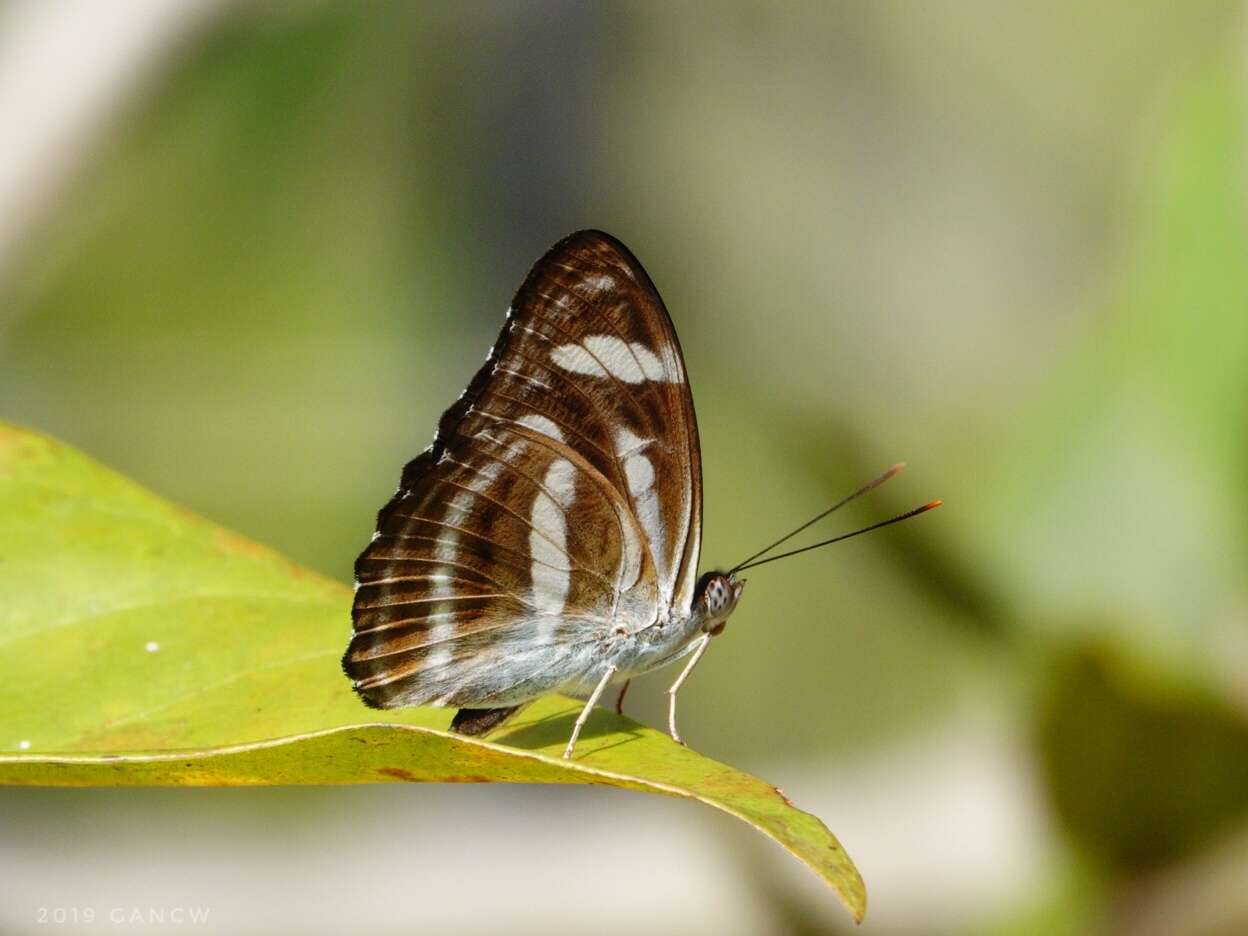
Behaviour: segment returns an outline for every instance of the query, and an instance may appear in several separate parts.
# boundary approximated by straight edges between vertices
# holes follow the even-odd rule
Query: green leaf
[[[743,820],[777,841],[829,883],[857,920],[865,913],[865,888],[850,858],[818,819],[795,808],[774,786],[675,744],[664,734],[602,710],[595,711],[570,763],[559,757],[580,704],[560,696],[540,700],[486,741],[448,733],[451,710],[426,708],[387,712],[381,721],[353,695],[338,663],[349,634],[349,590],[159,499],[60,443],[0,424],[0,727],[0,784],[66,786],[325,784],[397,781],[567,783],[599,784],[698,800]]]
[[[1113,643],[1078,643],[1061,649],[1049,662],[1036,731],[1042,766],[1057,814],[1076,843],[1110,872],[1129,876],[1146,874],[1200,852],[1226,837],[1248,814],[1248,719],[1242,710],[1205,686],[1165,670]]]

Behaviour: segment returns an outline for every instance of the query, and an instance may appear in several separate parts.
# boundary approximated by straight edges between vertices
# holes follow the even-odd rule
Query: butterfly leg
[[[623,683],[615,704],[615,710],[618,715],[623,715],[623,704],[625,696],[631,684],[631,678]]]
[[[711,634],[707,633],[700,638],[691,658],[677,679],[668,691],[670,701],[669,714],[669,732],[673,740],[682,745],[686,743],[680,737],[676,727],[676,709],[677,693],[703,655],[711,638]]]
[[[618,669],[614,664],[607,668],[599,682],[590,696],[575,723],[572,734],[563,753],[563,759],[570,759],[582,728],[588,719],[592,710],[597,703],[610,680]]]

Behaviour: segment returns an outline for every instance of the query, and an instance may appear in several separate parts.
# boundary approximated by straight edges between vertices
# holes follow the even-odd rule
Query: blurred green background
[[[706,489],[703,567],[729,564],[902,457],[911,469],[826,528],[827,536],[938,496],[947,506],[911,524],[753,572],[743,605],[683,695],[682,731],[699,750],[774,780],[840,835],[871,891],[866,931],[884,934],[1248,933],[1248,201],[1248,23],[1242,3],[936,4],[197,3],[118,3],[102,14],[68,3],[44,47],[30,40],[38,4],[12,4],[0,18],[0,121],[10,118],[0,169],[0,212],[34,193],[0,242],[0,417],[59,436],[162,494],[344,581],[400,471],[474,371],[527,267],[555,240],[578,227],[603,227],[631,245],[661,290],[683,339],[701,427]],[[831,895],[762,840],[679,805],[602,791],[409,787],[339,791],[6,791],[0,795],[0,927],[29,932],[41,906],[210,905],[220,932],[828,932],[849,926]],[[57,52],[114,43],[138,63],[107,101],[88,59]],[[76,92],[94,106],[54,147],[19,131]],[[666,673],[630,692],[631,714],[660,725]],[[125,46],[126,23],[148,40]]]

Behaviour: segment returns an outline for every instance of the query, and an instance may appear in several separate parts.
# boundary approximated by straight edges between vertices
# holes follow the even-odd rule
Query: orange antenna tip
[[[875,481],[871,483],[871,487],[878,486],[894,476],[906,467],[906,462],[900,461],[890,467],[878,477]]]

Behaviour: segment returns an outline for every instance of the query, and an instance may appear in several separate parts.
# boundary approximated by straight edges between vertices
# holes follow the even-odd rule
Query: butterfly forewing
[[[644,270],[622,245],[603,233],[585,231],[565,239],[537,263],[517,294],[501,336],[463,396],[443,414],[432,446],[405,467],[399,490],[379,514],[377,534],[356,564],[355,635],[343,663],[365,700],[382,707],[419,704],[505,705],[574,684],[594,662],[595,649],[611,630],[645,628],[676,607],[688,611],[694,585],[700,530],[701,479],[696,423],[680,350],[669,316]]]

